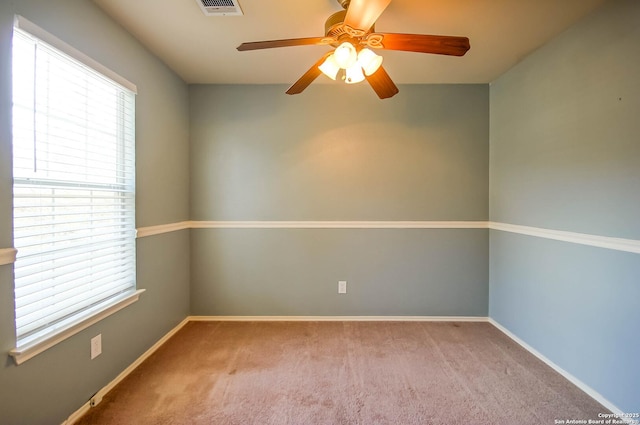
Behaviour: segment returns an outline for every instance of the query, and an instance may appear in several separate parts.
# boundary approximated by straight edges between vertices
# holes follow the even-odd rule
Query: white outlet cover
[[[91,350],[91,359],[94,359],[101,354],[102,350],[101,338],[101,334],[98,334],[98,335],[91,339],[91,344],[90,342]]]
[[[338,284],[338,293],[341,294],[346,294],[347,292],[347,281],[339,281]]]

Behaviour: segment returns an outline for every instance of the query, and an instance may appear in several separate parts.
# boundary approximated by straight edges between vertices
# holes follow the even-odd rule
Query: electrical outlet
[[[347,282],[345,281],[339,281],[338,284],[338,293],[341,294],[346,294],[347,292]]]
[[[101,334],[98,334],[98,335],[91,339],[90,348],[91,346],[91,359],[93,359],[100,355],[102,351]]]

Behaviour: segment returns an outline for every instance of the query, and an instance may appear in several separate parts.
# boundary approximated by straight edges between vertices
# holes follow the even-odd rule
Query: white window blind
[[[18,251],[15,267],[15,297],[17,346],[27,345],[65,330],[108,306],[124,295],[135,291],[135,93],[25,31],[15,27],[13,41],[13,136],[14,244]]]

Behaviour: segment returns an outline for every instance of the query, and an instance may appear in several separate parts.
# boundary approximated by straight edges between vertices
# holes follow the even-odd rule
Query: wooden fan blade
[[[237,47],[237,51],[243,51],[265,49],[272,48],[307,45],[322,45],[327,44],[324,37],[312,37],[308,38],[286,39],[278,40],[260,41],[243,43]]]
[[[326,59],[333,52],[328,52],[319,60],[298,80],[285,92],[290,95],[298,94],[305,90],[322,72],[319,67]]]
[[[390,4],[391,0],[351,0],[345,17],[344,24],[354,29],[361,30],[366,32],[370,29],[386,8]]]
[[[375,34],[384,36],[381,43],[383,49],[427,53],[458,56],[462,56],[470,49],[469,39],[465,37],[412,34],[377,33]]]
[[[392,97],[400,91],[382,66],[376,72],[371,75],[366,77],[367,80],[380,99],[383,99]]]

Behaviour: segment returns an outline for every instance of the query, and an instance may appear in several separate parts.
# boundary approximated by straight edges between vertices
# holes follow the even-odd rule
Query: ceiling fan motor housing
[[[354,37],[345,30],[344,22],[347,12],[346,10],[342,10],[331,15],[325,22],[325,36],[333,38],[338,42],[330,44],[336,47],[344,41],[350,41],[356,48],[360,43],[360,37]],[[375,32],[375,26],[374,24],[367,33]]]

